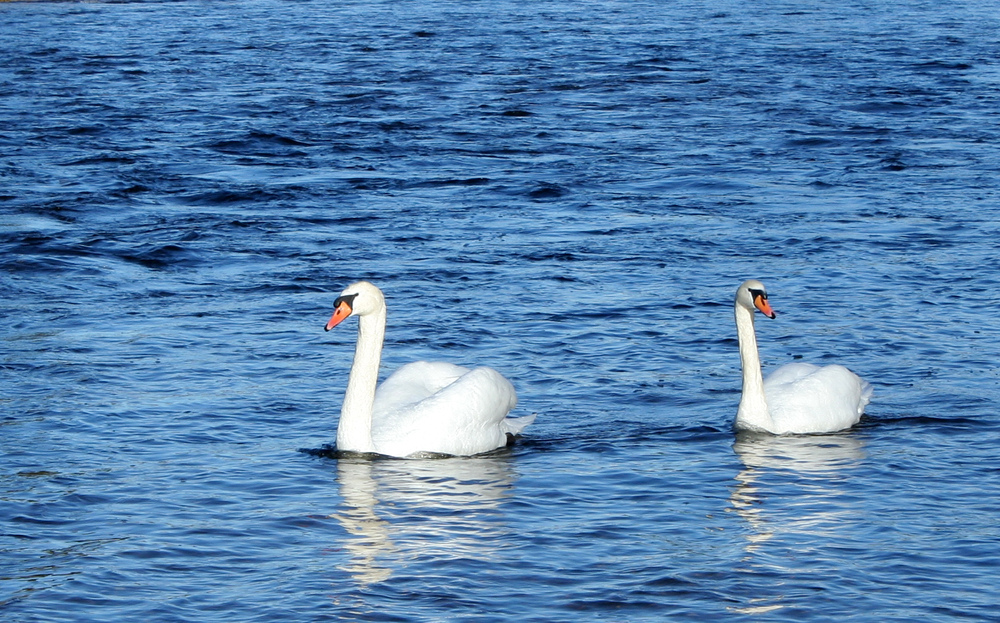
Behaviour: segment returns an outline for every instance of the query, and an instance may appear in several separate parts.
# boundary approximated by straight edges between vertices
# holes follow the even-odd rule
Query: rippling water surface
[[[995,2],[573,2],[249,1],[244,2],[0,3],[0,446],[0,614],[5,621],[707,621],[996,621],[1000,532],[998,270],[1000,266],[1000,12]],[[322,333],[337,292],[360,277],[382,286],[390,304],[384,372],[420,357],[496,367],[519,391],[517,415],[540,414],[518,446],[481,457],[416,461],[339,457],[331,449],[355,336],[352,328]],[[731,430],[741,383],[730,300],[738,283],[751,276],[766,282],[779,319],[757,322],[765,367],[796,359],[843,362],[875,385],[875,397],[859,427],[837,435],[780,438],[737,435]]]

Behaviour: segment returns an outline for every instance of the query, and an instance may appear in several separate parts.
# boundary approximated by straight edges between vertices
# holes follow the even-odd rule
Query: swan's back
[[[444,362],[435,362],[417,361],[402,366],[398,369],[377,387],[374,402],[373,411],[375,415],[391,413],[412,405],[431,396],[454,382],[459,378],[471,370],[467,368]]]
[[[774,433],[821,433],[842,430],[852,426],[858,422],[872,394],[872,386],[842,365],[818,366],[806,363],[792,363],[779,367],[763,381],[768,410],[774,423]]]
[[[516,393],[511,383],[495,370],[485,367],[472,369],[441,362],[415,362],[401,367],[377,389],[373,411],[372,440],[377,452],[397,456],[408,456],[418,452],[427,452],[458,455],[470,455],[488,451],[507,445],[507,433],[515,434],[530,422],[527,418],[505,419],[507,414],[517,403]]]

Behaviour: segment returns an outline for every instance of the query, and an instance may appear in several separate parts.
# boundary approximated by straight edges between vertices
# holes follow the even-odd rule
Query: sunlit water
[[[757,621],[997,621],[1000,526],[998,271],[1000,267],[1000,12],[995,2],[319,2],[0,3],[0,338],[1,618],[5,621]],[[353,322],[324,335],[334,296],[359,277],[383,287],[390,307],[384,370],[421,358],[493,366],[510,378],[521,396],[515,415],[540,414],[517,446],[481,457],[415,461],[340,457],[331,449],[355,337]],[[741,386],[731,302],[737,284],[750,276],[767,283],[778,319],[757,321],[765,368],[794,359],[845,363],[876,386],[868,414],[857,428],[837,435],[783,438],[734,435],[731,427]]]

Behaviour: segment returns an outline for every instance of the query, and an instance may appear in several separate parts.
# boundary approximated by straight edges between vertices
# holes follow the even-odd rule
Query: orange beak
[[[761,295],[754,296],[754,304],[756,308],[760,310],[763,314],[772,319],[776,318],[776,314],[770,306],[766,298]]]
[[[342,301],[338,303],[332,316],[325,327],[325,331],[329,331],[345,319],[352,313],[352,309],[350,305],[347,301]]]

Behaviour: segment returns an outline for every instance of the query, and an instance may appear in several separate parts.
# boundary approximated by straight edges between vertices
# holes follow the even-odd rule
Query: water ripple
[[[10,620],[619,620],[992,620],[995,601],[998,397],[997,252],[998,101],[994,6],[964,2],[803,7],[779,0],[743,6],[640,2],[438,3],[254,1],[236,5],[187,2],[0,3],[0,307],[6,320],[0,335],[4,585],[0,608]],[[321,331],[337,291],[361,277],[382,285],[390,304],[384,370],[421,358],[495,366],[519,389],[518,415],[538,412],[538,420],[514,447],[476,458],[400,461],[341,455],[331,448],[355,333]],[[875,397],[859,427],[847,433],[801,438],[755,437],[732,432],[741,376],[730,307],[734,286],[749,276],[766,281],[779,319],[757,324],[764,367],[797,360],[842,362],[875,383]]]

